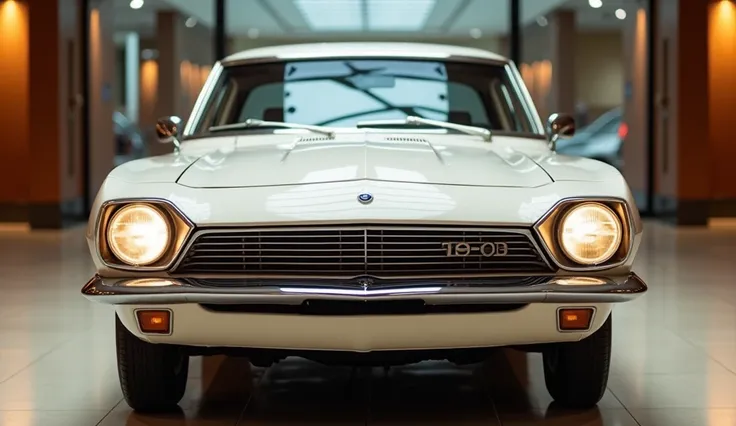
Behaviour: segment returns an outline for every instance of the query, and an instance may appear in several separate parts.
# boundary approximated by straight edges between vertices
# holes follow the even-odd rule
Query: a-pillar
[[[0,170],[0,178],[4,184],[0,186],[0,222],[13,222],[36,229],[59,228],[83,218],[84,171],[82,142],[84,133],[82,66],[82,12],[78,0],[28,0],[0,2],[0,86],[0,127],[3,131],[3,142],[0,146],[4,166]]]

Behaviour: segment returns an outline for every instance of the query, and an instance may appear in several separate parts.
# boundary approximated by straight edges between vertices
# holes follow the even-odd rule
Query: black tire
[[[116,315],[116,340],[118,372],[122,391],[125,399],[129,406],[137,411],[146,412],[159,412],[175,409],[184,394],[188,375],[189,357],[181,352],[178,347],[160,344],[152,344],[141,340],[128,331]]]
[[[612,331],[612,318],[610,314],[603,325],[589,337],[577,342],[561,343],[553,344],[545,348],[543,353],[545,381],[547,389],[555,401],[562,406],[579,409],[594,407],[602,398],[606,390],[608,379],[611,353]]]

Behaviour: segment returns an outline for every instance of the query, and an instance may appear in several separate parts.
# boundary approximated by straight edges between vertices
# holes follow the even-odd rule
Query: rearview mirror
[[[168,117],[160,118],[156,124],[156,135],[160,143],[173,143],[175,146],[175,150],[178,152],[180,145],[178,138],[179,136],[179,127],[182,121],[178,116],[170,116]]]
[[[572,137],[575,133],[575,120],[571,115],[558,113],[554,113],[549,118],[547,124],[547,132],[550,149],[555,150],[557,140],[560,138],[567,138]]]

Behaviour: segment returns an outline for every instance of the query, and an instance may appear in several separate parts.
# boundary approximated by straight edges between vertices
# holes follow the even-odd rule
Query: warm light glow
[[[138,279],[125,282],[124,287],[165,287],[176,286],[180,285],[177,282],[165,279],[152,278],[148,279]]]
[[[156,61],[152,59],[141,62],[140,81],[140,113],[141,117],[151,117],[155,116],[155,108],[157,100],[158,82],[158,65]]]
[[[200,87],[201,89],[204,85],[211,71],[211,66],[207,65],[203,65],[200,69]]]
[[[577,286],[583,286],[602,285],[606,284],[606,281],[602,279],[591,277],[568,277],[564,278],[557,278],[553,280],[553,283],[558,285]]]
[[[593,313],[593,310],[589,308],[576,309],[570,308],[572,309],[562,309],[560,312],[559,323],[561,330],[567,330],[571,331],[576,330],[585,330],[589,328]]]
[[[170,331],[171,313],[168,311],[160,311],[138,310],[136,313],[141,331],[145,333],[162,334],[168,334]]]
[[[560,227],[560,245],[567,256],[575,262],[585,265],[593,265],[600,264],[608,260],[615,254],[619,247],[622,239],[622,226],[618,216],[609,208],[599,203],[585,203],[572,208],[562,219]]]
[[[144,204],[132,204],[124,207],[114,214],[108,226],[107,241],[112,252],[119,260],[129,265],[140,266],[153,264],[163,256],[171,241],[171,230],[168,222],[162,213],[155,208]]]
[[[534,103],[538,108],[540,116],[547,116],[546,112],[547,98],[549,94],[551,86],[552,70],[552,63],[548,60],[533,62],[531,65],[523,63],[520,67],[520,71],[523,80],[529,91]]]
[[[708,116],[708,126],[709,144],[712,154],[710,179],[713,183],[711,190],[712,197],[716,199],[727,199],[733,196],[733,167],[730,160],[733,156],[733,120],[734,88],[736,88],[736,3],[729,1],[712,2],[708,10],[708,103],[709,107]]]
[[[0,91],[2,102],[0,102],[0,129],[2,127],[3,159],[6,163],[17,165],[12,167],[7,167],[2,176],[8,179],[15,179],[12,184],[3,185],[3,195],[6,200],[23,200],[28,197],[29,185],[27,175],[16,175],[30,161],[28,145],[30,126],[29,89],[29,44],[28,5],[14,1],[0,1]],[[27,173],[33,173],[30,169]]]
[[[602,0],[589,0],[588,2],[591,8],[599,8],[603,6],[603,4]]]

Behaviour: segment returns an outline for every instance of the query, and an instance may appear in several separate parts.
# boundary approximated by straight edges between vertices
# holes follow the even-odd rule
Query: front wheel
[[[116,342],[118,370],[122,391],[128,405],[136,411],[151,412],[169,410],[175,408],[184,394],[188,375],[189,357],[181,352],[179,348],[175,346],[148,343],[138,338],[128,331],[116,315]]]
[[[545,348],[543,352],[545,382],[548,390],[553,399],[561,405],[572,408],[589,408],[595,406],[603,397],[608,381],[611,352],[612,330],[612,317],[610,314],[601,328],[588,337],[578,342],[555,343]]]

